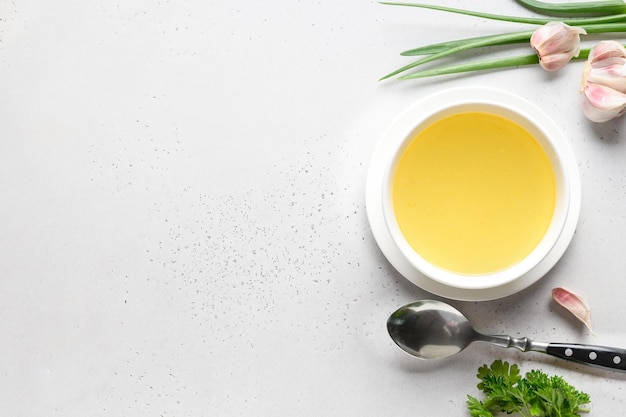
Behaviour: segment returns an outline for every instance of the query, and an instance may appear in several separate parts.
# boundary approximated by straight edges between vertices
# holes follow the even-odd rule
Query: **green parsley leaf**
[[[471,417],[493,417],[502,413],[511,414],[515,413],[524,417],[580,417],[580,413],[590,411],[584,406],[590,403],[589,395],[576,389],[559,376],[550,376],[539,370],[532,370],[522,377],[518,366],[501,360],[496,360],[490,366],[484,365],[478,369],[477,377],[481,382],[476,386],[485,394],[485,398],[481,401],[469,395],[467,397],[467,404]]]

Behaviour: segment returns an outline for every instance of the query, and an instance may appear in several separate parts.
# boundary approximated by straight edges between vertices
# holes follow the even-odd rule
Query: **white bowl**
[[[424,98],[409,108],[396,119],[385,132],[372,160],[368,176],[367,193],[367,207],[369,220],[376,239],[383,252],[395,267],[406,277],[419,286],[436,294],[450,298],[469,300],[491,299],[506,296],[525,288],[541,278],[561,257],[572,238],[580,211],[580,182],[578,169],[572,150],[559,128],[541,110],[522,98],[500,90],[480,87],[466,87],[446,90]],[[443,269],[429,262],[417,253],[406,240],[397,223],[392,200],[392,183],[399,159],[417,133],[436,120],[450,115],[465,112],[485,112],[502,116],[522,126],[541,144],[551,163],[556,181],[556,204],[549,228],[540,242],[529,255],[519,262],[499,271],[471,276]]]

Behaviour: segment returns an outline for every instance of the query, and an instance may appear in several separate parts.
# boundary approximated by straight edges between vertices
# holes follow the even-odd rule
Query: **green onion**
[[[626,32],[626,23],[621,23],[615,22],[617,23],[609,23],[599,24],[585,25],[579,26],[586,30],[587,34],[610,33],[617,33]]]
[[[580,26],[586,24],[604,23],[622,21],[626,21],[626,4],[623,0],[619,0],[622,4],[623,8],[622,12],[618,14],[612,14],[607,16],[591,17],[572,19],[538,18],[500,15],[453,8],[441,6],[416,3],[392,2],[380,2],[380,4],[386,5],[403,6],[428,9],[436,10],[465,15],[500,21],[519,23],[543,25],[551,21],[561,21],[571,26]]]
[[[403,80],[453,74],[485,70],[489,70],[527,65],[538,64],[539,60],[536,54],[517,57],[495,59],[471,63],[467,63],[445,67],[419,71],[399,77],[398,79]]]
[[[605,0],[568,3],[552,3],[533,0],[515,0],[525,7],[538,13],[550,16],[580,16],[603,15],[610,15],[626,13],[626,3],[622,0]]]
[[[619,25],[620,22],[626,22],[626,14],[619,14],[621,15],[609,16],[598,18],[580,19],[576,20],[577,25],[572,25],[572,21],[562,21],[565,23],[574,26],[580,26],[586,29],[589,33],[605,33],[609,31],[609,29],[622,26],[590,26],[593,25],[615,23]],[[405,56],[427,55],[439,52],[442,50],[454,47],[472,41],[479,40],[487,40],[493,38],[493,35],[488,35],[486,36],[450,41],[414,48],[400,53],[400,55]],[[489,42],[489,46],[502,45],[507,44],[500,40],[498,43]],[[518,41],[511,41],[507,43],[518,43]],[[616,30],[616,32],[623,32],[623,30]]]
[[[419,71],[399,77],[398,79],[405,80],[410,79],[423,78],[442,75],[446,75],[486,70],[490,70],[507,68],[538,64],[540,60],[536,54],[529,55],[495,59],[469,63],[461,64],[445,67]],[[582,60],[587,59],[590,49],[582,49],[578,57],[573,58],[573,60]]]
[[[392,72],[381,78],[379,81],[392,77],[400,73],[420,65],[445,57],[467,50],[481,47],[514,43],[522,42],[529,39],[533,32],[534,31],[526,31],[524,32],[518,32],[509,34],[495,35],[470,39],[459,42],[456,46],[444,49],[432,54]]]
[[[412,56],[427,55],[437,53],[447,49],[459,46],[470,42],[479,41],[488,41],[493,38],[493,35],[484,36],[459,40],[450,41],[434,44],[424,46],[408,50],[400,53],[400,55],[405,56]],[[520,41],[518,39],[514,39],[509,41],[510,44],[517,43]],[[488,42],[490,46],[495,45],[491,42]],[[498,45],[503,45],[506,43],[498,43]]]

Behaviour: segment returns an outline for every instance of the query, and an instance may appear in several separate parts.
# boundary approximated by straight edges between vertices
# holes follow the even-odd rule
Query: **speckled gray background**
[[[385,261],[370,232],[364,207],[364,186],[369,160],[383,130],[399,112],[427,93],[462,85],[487,85],[517,93],[544,109],[562,127],[578,158],[583,186],[583,206],[578,230],[566,255],[543,280],[519,294],[487,303],[455,302],[482,331],[530,336],[539,340],[588,342],[626,347],[625,303],[626,149],[622,135],[624,120],[593,126],[582,117],[578,88],[582,63],[573,64],[555,75],[532,68],[412,82],[377,82],[378,77],[408,62],[397,53],[425,43],[519,29],[515,25],[425,11],[394,8],[368,1],[266,2],[131,0],[122,2],[83,0],[34,3],[20,0],[0,0],[0,408],[5,416],[354,416],[465,415],[465,394],[476,394],[475,368],[498,357],[562,375],[592,396],[594,416],[611,415],[624,408],[625,376],[572,365],[537,355],[477,346],[449,360],[432,363],[416,361],[394,346],[385,331],[386,316],[402,304],[429,295],[408,282]],[[585,296],[592,308],[595,337],[549,300],[551,287],[569,286]],[[525,12],[511,0],[498,2],[451,0],[446,5],[513,14]]]

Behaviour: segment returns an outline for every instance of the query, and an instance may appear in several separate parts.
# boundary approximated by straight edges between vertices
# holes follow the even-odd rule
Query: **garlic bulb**
[[[536,51],[540,61],[540,65],[547,71],[555,71],[561,68],[569,62],[573,57],[577,57],[580,52],[580,34],[586,34],[585,30],[579,27],[573,27],[561,22],[550,22],[537,29],[532,35],[530,41],[531,47]]]
[[[587,118],[594,122],[605,122],[626,113],[626,47],[615,41],[602,41],[591,50],[583,72],[583,77],[581,85],[581,91],[584,95],[583,102],[583,111]]]

